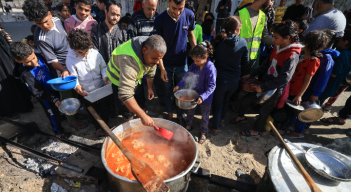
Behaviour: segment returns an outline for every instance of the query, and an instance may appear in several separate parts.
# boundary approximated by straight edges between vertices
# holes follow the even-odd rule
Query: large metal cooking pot
[[[312,103],[309,101],[301,103],[301,106],[305,109],[298,114],[298,118],[300,121],[308,123],[316,121],[320,119],[324,114],[324,113],[320,105],[316,103],[317,102]]]
[[[193,90],[189,89],[183,89],[179,90],[174,93],[176,105],[180,108],[185,110],[189,110],[195,108],[197,105],[197,100],[199,96],[197,92]],[[181,100],[178,98],[182,96],[186,96],[188,97],[195,98],[192,100]]]
[[[271,149],[268,156],[266,171],[255,191],[260,192],[310,192],[311,190],[303,177],[300,172],[297,168],[284,148],[278,145]],[[321,176],[313,171],[306,163],[303,153],[289,144],[287,144],[296,157],[301,163],[308,173],[318,186],[323,192],[332,192],[336,191],[341,192],[349,192],[351,187],[351,182],[342,182],[331,180]],[[321,146],[305,143],[293,143],[306,151],[308,151],[313,148],[318,148]],[[351,161],[351,158],[347,156],[344,157],[349,161]]]
[[[155,125],[162,127],[169,130],[174,133],[174,134],[171,140],[176,140],[188,146],[193,156],[192,158],[193,160],[189,166],[186,170],[171,178],[164,181],[170,189],[171,192],[186,192],[189,182],[190,172],[196,162],[198,150],[195,141],[191,135],[186,129],[175,123],[164,119],[154,118]],[[118,175],[113,172],[108,166],[105,157],[107,150],[113,142],[108,136],[103,143],[101,154],[102,162],[108,173],[109,184],[110,186],[110,190],[114,192],[143,192],[145,191],[140,184],[136,181],[130,180],[124,177]],[[113,129],[112,132],[121,140],[135,132],[144,131],[149,131],[155,129],[152,127],[147,127],[143,125],[139,119],[135,119],[124,123]]]

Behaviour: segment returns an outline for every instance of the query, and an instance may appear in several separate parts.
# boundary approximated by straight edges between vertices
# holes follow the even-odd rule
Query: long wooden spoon
[[[154,171],[149,165],[135,158],[135,157],[126,147],[116,136],[91,106],[87,108],[103,129],[125,156],[130,162],[131,164],[131,169],[132,173],[137,180],[143,187],[147,192],[169,192],[170,190],[169,188],[163,181]]]
[[[310,176],[293,153],[292,152],[288,146],[284,141],[280,134],[275,127],[271,121],[269,121],[269,123],[272,129],[274,134],[278,139],[288,153],[291,158],[296,166],[297,166],[299,170],[301,175],[303,176],[310,188],[312,192],[322,192],[321,190]]]

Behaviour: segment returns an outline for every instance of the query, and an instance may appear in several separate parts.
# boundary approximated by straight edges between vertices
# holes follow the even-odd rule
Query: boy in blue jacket
[[[57,137],[67,139],[71,134],[65,133],[61,125],[61,118],[60,113],[57,107],[61,104],[59,98],[59,93],[53,90],[50,85],[45,82],[53,78],[51,71],[56,71],[51,66],[46,64],[42,58],[36,56],[34,50],[27,44],[23,42],[14,42],[11,46],[11,53],[14,58],[16,62],[21,63],[16,68],[15,72],[15,76],[22,79],[26,83],[28,84],[29,88],[32,93],[37,99],[42,106],[52,126]]]
[[[312,79],[302,99],[303,101],[307,101],[309,100],[312,104],[313,103],[317,101],[324,90],[332,73],[334,64],[334,59],[338,57],[341,54],[337,51],[332,49],[326,49],[321,51],[319,52],[323,54],[323,58],[321,60],[320,65],[318,69]],[[322,31],[324,31],[328,37],[328,39],[326,44],[326,48],[328,48],[332,46],[334,42],[335,37],[335,33],[328,29]],[[295,131],[298,130],[304,130],[305,133],[309,133],[307,131],[311,124],[302,122],[297,119],[295,125]],[[316,103],[322,105],[322,103]]]

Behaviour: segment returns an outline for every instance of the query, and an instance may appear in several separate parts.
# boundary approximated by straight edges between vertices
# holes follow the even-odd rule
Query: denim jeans
[[[168,82],[163,82],[164,86],[164,100],[166,108],[166,112],[168,113],[172,113],[172,109],[173,87],[175,86],[180,82],[184,75],[188,70],[188,66],[185,64],[184,66],[178,67],[166,67],[165,65],[165,68],[167,72]],[[177,117],[182,117],[183,110],[177,107]]]
[[[237,90],[239,83],[238,79],[237,81],[233,80],[232,81],[226,80],[217,79],[217,84],[216,88],[214,92],[214,95],[212,103],[213,103],[213,129],[218,129],[219,125],[221,119],[224,119],[227,112],[229,101],[234,92]]]

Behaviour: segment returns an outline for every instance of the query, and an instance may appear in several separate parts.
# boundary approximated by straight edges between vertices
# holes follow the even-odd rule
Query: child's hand
[[[108,77],[104,77],[106,78],[103,80],[105,80],[105,84],[109,84],[107,83],[110,82],[109,78]]]
[[[62,104],[61,103],[61,102],[59,100],[55,102],[55,106],[57,107]]]
[[[295,96],[293,100],[293,104],[294,102],[296,105],[300,105],[302,101],[302,97],[300,96]]]
[[[310,99],[312,103],[313,103],[318,100],[318,97],[316,96],[311,95]]]
[[[250,78],[250,74],[246,75],[241,78],[244,79]]]
[[[84,87],[80,86],[82,85],[77,85],[75,89],[77,93],[83,96],[87,96],[87,94],[82,91],[85,90]]]
[[[199,105],[202,104],[203,101],[201,97],[199,97],[197,101],[198,106]]]
[[[70,76],[70,75],[69,71],[66,70],[61,73],[61,77],[64,79],[66,76]]]
[[[175,86],[177,87],[174,87],[173,92],[177,92],[175,91],[179,90],[179,86]]]
[[[262,90],[260,86],[258,85],[259,86],[255,86],[256,92],[262,92]]]

